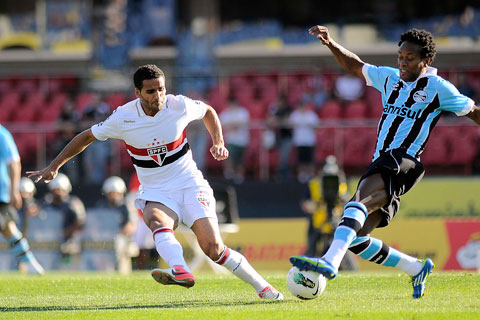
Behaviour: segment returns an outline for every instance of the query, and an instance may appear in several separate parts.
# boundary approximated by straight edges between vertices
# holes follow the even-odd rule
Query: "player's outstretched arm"
[[[34,178],[35,182],[38,182],[43,179],[45,183],[48,183],[55,178],[59,170],[68,160],[72,158],[76,155],[81,152],[90,144],[97,139],[96,138],[91,131],[91,129],[87,129],[74,137],[64,148],[50,164],[50,165],[43,169],[38,171],[27,171],[26,173],[29,178]]]
[[[477,106],[473,106],[472,110],[465,116],[471,119],[478,124],[480,124],[480,107]]]
[[[331,38],[327,27],[319,25],[314,26],[309,29],[309,34],[314,36],[321,41],[321,43],[328,47],[334,56],[337,61],[347,72],[351,73],[357,77],[364,78],[362,71],[362,69],[364,62],[355,54],[346,49],[336,42]]]
[[[221,124],[218,116],[215,110],[211,106],[207,106],[207,110],[203,119],[205,125],[210,134],[213,144],[211,148],[210,147],[210,152],[216,160],[224,160],[228,158],[229,153],[224,144],[224,142]]]

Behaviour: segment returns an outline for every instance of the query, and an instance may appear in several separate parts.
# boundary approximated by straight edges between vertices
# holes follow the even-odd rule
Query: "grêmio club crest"
[[[160,165],[162,165],[165,158],[168,150],[166,145],[162,145],[157,147],[147,149],[148,155],[150,157],[157,163]]]

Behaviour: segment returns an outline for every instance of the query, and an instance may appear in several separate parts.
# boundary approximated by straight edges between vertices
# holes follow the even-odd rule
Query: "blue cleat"
[[[423,297],[425,293],[425,284],[428,277],[431,273],[435,266],[431,259],[428,258],[420,261],[421,263],[422,261],[423,266],[420,272],[416,275],[412,277],[413,295],[413,299],[417,299]]]
[[[328,279],[332,279],[336,277],[338,272],[329,262],[321,258],[304,256],[300,255],[301,256],[294,256],[290,257],[290,261],[294,267],[295,266],[301,270],[310,270],[321,274]]]

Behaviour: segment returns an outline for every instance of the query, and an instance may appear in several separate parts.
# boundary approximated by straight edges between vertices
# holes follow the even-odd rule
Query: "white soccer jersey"
[[[191,99],[181,95],[167,95],[166,101],[162,108],[154,117],[145,115],[138,98],[119,107],[105,121],[92,126],[91,130],[96,139],[103,141],[109,138],[120,139],[124,141],[137,173],[139,181],[144,189],[155,189],[167,192],[195,186],[209,186],[193,160],[186,137],[185,129],[189,122],[203,118],[206,112],[206,104],[200,101]]]

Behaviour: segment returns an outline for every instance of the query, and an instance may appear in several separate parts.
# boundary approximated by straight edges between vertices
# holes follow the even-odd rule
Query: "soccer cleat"
[[[159,269],[157,268],[152,270],[151,274],[154,280],[164,285],[179,285],[188,288],[194,286],[195,282],[195,277],[189,272],[185,270],[183,266],[179,265],[175,265],[170,269]]]
[[[335,267],[334,267],[327,261],[322,258],[304,256],[300,255],[298,256],[294,256],[290,257],[290,262],[300,270],[310,270],[321,274],[328,279],[332,279],[336,277],[338,272]]]
[[[421,260],[422,264],[422,268],[418,274],[412,277],[413,295],[413,299],[417,299],[423,297],[425,293],[425,284],[428,277],[431,273],[435,266],[431,259],[427,258],[428,259]]]
[[[22,262],[19,263],[19,271],[23,273],[34,274],[42,275],[46,274],[44,269],[36,259],[35,257],[34,257],[30,259],[30,260]]]
[[[261,299],[278,300],[283,300],[284,298],[282,294],[273,287],[272,286],[268,286],[266,287],[258,293],[258,294]]]

